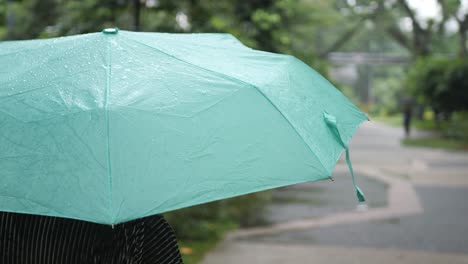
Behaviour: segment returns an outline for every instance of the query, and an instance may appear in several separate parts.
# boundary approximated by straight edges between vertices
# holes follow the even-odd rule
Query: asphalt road
[[[403,263],[468,263],[468,154],[449,152],[437,150],[402,147],[399,142],[404,133],[399,129],[371,123],[363,126],[351,143],[351,155],[356,171],[364,171],[375,172],[390,180],[386,182],[373,175],[357,175],[358,183],[367,195],[369,210],[356,214],[356,202],[349,175],[345,170],[337,170],[334,182],[328,181],[302,184],[276,190],[274,194],[274,203],[270,206],[266,217],[270,225],[253,230],[242,230],[228,238],[206,257],[204,264],[225,263],[266,263],[270,264],[283,263]]]
[[[371,248],[427,251],[436,252],[468,254],[468,191],[464,188],[442,187],[417,187],[416,191],[421,200],[424,210],[423,214],[391,218],[383,220],[366,222],[355,224],[346,224],[329,227],[291,232],[286,232],[270,236],[252,237],[247,240],[268,243],[293,244],[303,244],[329,246]]]

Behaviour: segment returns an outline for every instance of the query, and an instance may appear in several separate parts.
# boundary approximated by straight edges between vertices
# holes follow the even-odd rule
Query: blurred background
[[[185,263],[325,263],[369,263],[378,261],[386,263],[468,263],[468,4],[468,0],[180,0],[0,0],[0,40],[19,40],[56,37],[102,31],[106,27],[117,27],[124,30],[185,33],[215,32],[232,34],[249,47],[270,52],[291,54],[304,61],[323,75],[371,117],[371,123],[365,124],[352,142],[351,153],[362,189],[367,193],[368,205],[356,207],[352,186],[343,162],[339,163],[335,172],[336,181],[305,184],[245,196],[172,212],[166,216],[177,232]]]

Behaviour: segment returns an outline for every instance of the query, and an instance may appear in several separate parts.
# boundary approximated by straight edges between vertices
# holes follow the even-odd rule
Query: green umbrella
[[[229,34],[188,34],[142,33],[106,29],[102,32],[54,39],[4,42],[0,43],[0,210],[14,212],[71,218],[106,224],[115,224],[151,215],[221,199],[292,184],[330,178],[337,161],[359,126],[367,117],[325,79],[301,61],[293,57],[254,50],[243,45]]]

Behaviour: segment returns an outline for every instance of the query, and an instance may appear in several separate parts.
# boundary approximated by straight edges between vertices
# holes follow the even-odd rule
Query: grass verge
[[[237,229],[239,225],[231,221],[221,218],[214,218],[202,220],[193,220],[197,217],[192,214],[198,208],[190,208],[184,210],[191,212],[187,215],[181,210],[171,213],[165,215],[170,223],[174,221],[175,217],[179,218],[176,222],[174,227],[178,241],[179,247],[183,260],[183,264],[196,264],[200,263],[208,252],[215,248],[218,243],[223,240],[226,234]],[[186,221],[189,228],[180,228],[180,220]],[[212,204],[201,206],[202,207],[212,207]],[[182,219],[178,217],[183,216]]]
[[[460,140],[451,139],[443,138],[424,138],[420,139],[403,139],[402,144],[406,146],[419,147],[433,148],[449,150],[454,151],[468,151],[468,143],[464,141]]]
[[[394,127],[402,127],[403,125],[403,120],[401,115],[396,115],[392,116],[374,116],[370,117],[371,121],[375,121],[376,122],[381,123]]]
[[[180,248],[184,264],[196,264],[201,262],[206,254],[210,251],[216,246],[219,241],[217,239],[213,239],[208,241],[180,241]]]
[[[271,191],[265,191],[247,195],[231,198],[170,212],[164,215],[167,220],[174,229],[178,240],[181,253],[185,264],[197,264],[201,262],[205,255],[217,245],[217,243],[224,239],[227,233],[241,227],[248,227],[260,224],[263,220],[263,213],[272,196]]]
[[[415,147],[421,147],[441,149],[453,151],[468,151],[468,141],[454,137],[448,137],[447,134],[448,128],[450,127],[450,123],[447,121],[437,123],[432,120],[413,120],[412,125],[411,123],[412,128],[421,131],[431,131],[436,132],[434,137],[414,138],[408,138],[401,141],[404,146]],[[381,116],[373,117],[372,120],[394,127],[402,127],[403,123],[402,115],[395,115],[393,116]]]
[[[442,122],[438,124],[432,120],[418,120],[412,119],[411,125],[413,129],[428,131],[436,131],[441,129],[447,125],[446,122]],[[392,116],[382,116],[372,117],[371,120],[374,121],[388,125],[394,127],[403,127],[403,119],[402,115],[396,115]]]
[[[223,236],[221,237],[213,237],[203,240],[179,240],[179,246],[183,261],[184,264],[197,264],[201,262],[207,253],[214,249],[219,242],[225,237]],[[226,228],[223,233],[226,233],[233,230],[232,228]]]

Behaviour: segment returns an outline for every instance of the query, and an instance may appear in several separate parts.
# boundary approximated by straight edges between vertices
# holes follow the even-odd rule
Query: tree
[[[464,14],[462,8],[462,4],[460,0],[438,0],[439,5],[441,6],[442,12],[442,21],[441,26],[439,30],[444,32],[444,26],[450,19],[454,19],[458,23],[459,46],[459,55],[462,57],[467,57],[468,55],[467,41],[468,21],[468,13]]]
[[[324,63],[318,57],[321,40],[328,37],[324,32],[323,28],[333,26],[339,19],[339,15],[333,5],[336,0],[248,0],[228,1],[206,0],[182,0],[178,1],[168,0],[7,0],[13,3],[4,16],[7,21],[7,13],[13,13],[16,21],[22,21],[13,26],[9,35],[9,39],[27,39],[31,38],[81,34],[91,32],[97,32],[107,27],[119,27],[120,29],[165,32],[220,32],[232,34],[241,40],[245,45],[257,49],[273,52],[293,54],[321,71],[325,72]],[[2,9],[0,4],[0,18],[2,15]]]
[[[133,0],[133,4],[134,20],[133,25],[134,23],[134,29],[135,31],[139,31],[140,29],[140,17],[141,5],[141,1],[139,0]]]
[[[407,85],[420,102],[429,105],[437,113],[441,112],[450,113],[457,111],[464,111],[468,110],[468,62],[462,59],[456,60],[445,59],[423,58],[418,61],[409,73],[407,81]]]
[[[9,0],[4,7],[7,24],[7,28],[6,39],[29,39],[38,37],[50,26],[56,23],[58,8],[58,0]]]
[[[111,27],[128,28],[129,21],[128,8],[129,4],[125,1],[113,0],[62,0],[62,4],[60,5],[59,16],[56,24],[58,35],[70,35],[101,31],[104,28]]]
[[[0,40],[6,38],[7,32],[7,10],[7,5],[6,1],[1,1],[0,4]]]
[[[409,4],[409,0],[397,0],[393,1],[387,0],[365,0],[355,1],[355,5],[350,5],[348,1],[343,0],[339,0],[338,8],[342,10],[346,10],[350,21],[358,21],[353,23],[357,29],[361,27],[363,21],[370,21],[385,32],[396,42],[409,51],[416,58],[428,56],[436,52],[449,52],[451,47],[450,43],[452,39],[449,33],[445,31],[445,27],[450,19],[455,19],[459,25],[458,35],[460,40],[459,43],[460,54],[466,56],[467,51],[466,43],[468,24],[467,14],[462,14],[461,4],[461,0],[437,0],[442,10],[442,19],[438,20],[437,19],[421,20]],[[348,34],[343,34],[343,39],[348,40],[355,35],[359,30],[349,29]],[[404,31],[401,26],[401,22],[406,20],[410,21],[411,31]],[[337,41],[338,47],[345,41]]]
[[[431,47],[431,43],[434,26],[435,21],[430,20],[425,27],[421,23],[417,18],[414,10],[411,9],[407,1],[408,0],[398,0],[397,2],[408,16],[411,20],[412,26],[412,31],[413,35],[412,40],[413,44],[412,45],[413,51],[416,56],[426,56],[430,54],[432,50]]]

